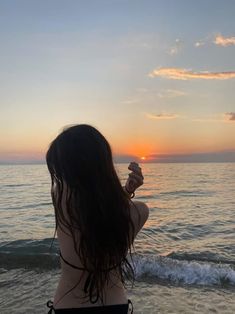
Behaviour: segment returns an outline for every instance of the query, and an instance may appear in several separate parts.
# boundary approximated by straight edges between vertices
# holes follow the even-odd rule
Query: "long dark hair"
[[[80,258],[84,268],[88,270],[89,283],[86,280],[86,295],[93,304],[100,299],[103,303],[103,289],[109,278],[111,269],[116,271],[123,284],[127,278],[134,279],[134,273],[133,268],[127,258],[127,253],[131,251],[134,235],[134,227],[130,215],[130,201],[119,180],[113,164],[111,148],[104,136],[95,127],[84,124],[67,127],[51,144],[46,155],[47,165],[51,176],[52,192],[52,199],[55,211],[56,227],[60,226],[64,231],[69,230],[73,239],[74,250]],[[79,230],[81,242],[77,243],[75,234]],[[61,204],[65,193],[65,208]]]

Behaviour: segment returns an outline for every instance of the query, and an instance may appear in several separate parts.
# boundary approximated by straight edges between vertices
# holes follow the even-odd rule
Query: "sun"
[[[143,156],[139,158],[142,160],[146,160],[146,158],[147,157]]]

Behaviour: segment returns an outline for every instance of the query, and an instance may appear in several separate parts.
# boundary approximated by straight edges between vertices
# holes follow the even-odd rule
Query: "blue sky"
[[[64,125],[76,123],[88,123],[97,127],[110,141],[115,154],[141,156],[164,154],[211,153],[219,151],[235,151],[235,107],[234,102],[235,62],[234,58],[235,48],[235,1],[229,1],[131,1],[92,1],[0,1],[0,38],[1,42],[0,63],[0,98],[1,118],[0,160],[39,159],[43,157],[49,143]]]

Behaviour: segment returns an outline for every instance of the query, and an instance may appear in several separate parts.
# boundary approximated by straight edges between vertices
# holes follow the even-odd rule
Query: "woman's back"
[[[110,280],[104,288],[104,298],[103,303],[99,302],[93,304],[88,300],[84,300],[85,298],[83,287],[84,287],[87,276],[89,276],[89,271],[83,268],[82,262],[75,252],[71,235],[69,235],[69,230],[66,230],[66,234],[61,228],[57,228],[57,233],[61,255],[61,276],[54,299],[54,308],[83,307],[88,307],[100,305],[110,305],[127,303],[127,299],[124,287],[115,270],[110,270]],[[144,224],[148,217],[149,209],[143,202],[133,202],[131,205],[131,218],[135,227],[135,231],[134,238]],[[79,244],[79,231],[76,233],[78,246]],[[66,293],[71,289],[72,289],[70,293]]]

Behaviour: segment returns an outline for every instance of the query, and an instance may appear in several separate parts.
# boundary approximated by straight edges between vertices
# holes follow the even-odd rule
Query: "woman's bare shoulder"
[[[135,237],[140,230],[141,230],[148,218],[149,214],[149,209],[147,205],[143,202],[137,201],[132,201],[131,203],[130,210],[131,218],[133,222],[135,229]]]

